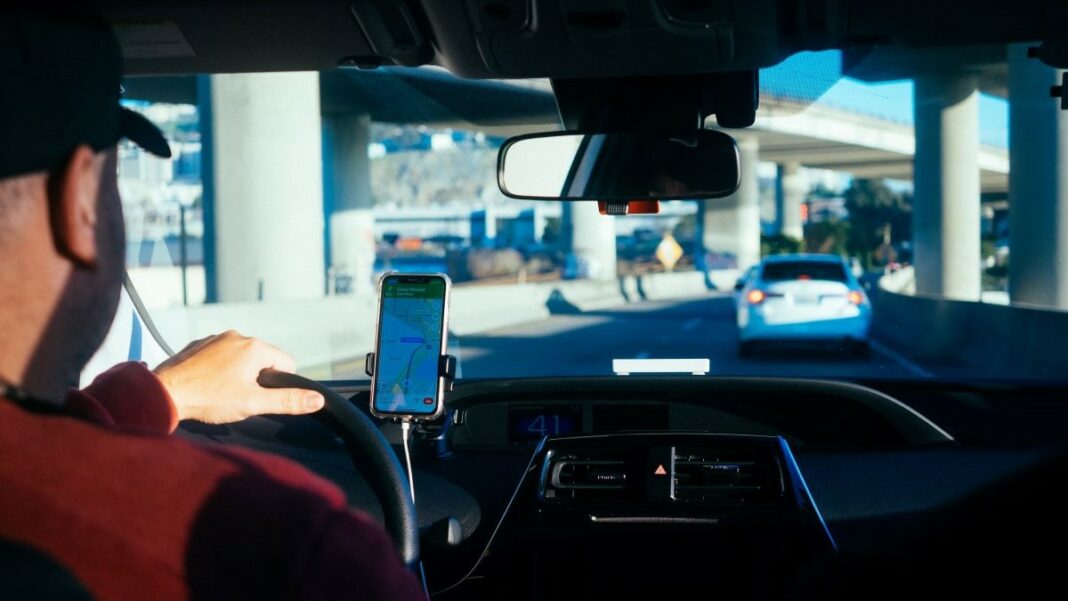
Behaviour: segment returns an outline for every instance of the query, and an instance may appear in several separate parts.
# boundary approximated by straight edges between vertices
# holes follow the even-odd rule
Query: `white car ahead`
[[[797,342],[830,343],[860,355],[866,355],[870,352],[869,338],[872,316],[872,309],[868,297],[845,261],[840,256],[817,254],[792,254],[767,257],[746,277],[737,296],[737,322],[739,333],[739,355],[751,355],[757,344],[766,342],[789,343]]]

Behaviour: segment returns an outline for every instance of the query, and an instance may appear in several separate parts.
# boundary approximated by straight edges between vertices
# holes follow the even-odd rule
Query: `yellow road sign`
[[[683,250],[671,233],[667,233],[657,247],[655,255],[664,267],[666,271],[672,271],[675,266],[683,254]]]

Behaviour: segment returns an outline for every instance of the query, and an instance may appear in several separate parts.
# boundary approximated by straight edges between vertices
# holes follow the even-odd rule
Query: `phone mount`
[[[420,420],[414,420],[414,431],[420,438],[436,440],[438,445],[438,454],[442,456],[449,455],[445,434],[449,429],[452,418],[450,413],[446,410],[441,421],[427,422]],[[444,392],[452,392],[453,384],[456,380],[456,370],[457,360],[454,354],[442,354],[438,362],[438,376],[444,379]],[[375,353],[369,351],[363,361],[363,371],[369,377],[374,378],[377,364],[375,360]],[[392,421],[398,421],[397,417]]]
[[[445,378],[446,391],[451,391],[454,380],[455,380],[456,368],[458,361],[456,357],[452,355],[446,354],[439,357],[439,377]],[[374,377],[376,366],[376,353],[367,353],[365,360],[365,373],[370,377]]]

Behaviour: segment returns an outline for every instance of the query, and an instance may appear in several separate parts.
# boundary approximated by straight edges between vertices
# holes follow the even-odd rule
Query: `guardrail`
[[[877,339],[905,355],[932,364],[960,368],[969,373],[980,373],[989,378],[1008,377],[1068,378],[1068,354],[1061,333],[1068,332],[1068,312],[1044,308],[951,300],[921,295],[904,294],[887,290],[881,285],[873,298],[874,310],[873,333]]]

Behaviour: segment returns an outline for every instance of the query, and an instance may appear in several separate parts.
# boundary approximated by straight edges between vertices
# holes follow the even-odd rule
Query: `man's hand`
[[[245,337],[232,330],[221,334],[194,341],[181,351],[158,366],[154,371],[174,401],[180,420],[190,419],[211,424],[221,424],[239,421],[253,415],[270,414],[304,414],[314,412],[322,408],[325,401],[319,393],[298,389],[266,389],[257,384],[257,377],[263,369],[271,369],[290,372],[295,370],[293,359],[279,349],[257,339]]]

